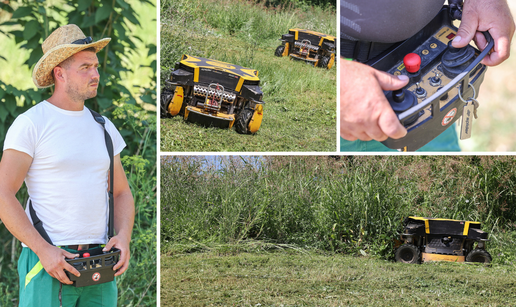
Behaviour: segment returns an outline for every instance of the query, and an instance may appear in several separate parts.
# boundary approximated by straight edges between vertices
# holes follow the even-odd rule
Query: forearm
[[[135,210],[134,205],[134,200],[130,190],[128,190],[121,193],[115,197],[114,202],[114,225],[115,231],[117,236],[120,236],[127,240],[130,243],[132,231],[134,223]]]

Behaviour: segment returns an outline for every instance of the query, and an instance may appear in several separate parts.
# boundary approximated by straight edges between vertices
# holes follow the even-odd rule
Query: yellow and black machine
[[[161,118],[179,115],[183,116],[185,120],[198,123],[205,126],[212,126],[231,129],[234,125],[236,132],[244,134],[253,134],[259,130],[263,116],[263,93],[260,87],[260,81],[257,70],[223,62],[195,56],[183,55],[180,61],[176,65],[169,78],[166,82],[166,86],[161,92]]]
[[[404,230],[401,236],[402,244],[397,247],[395,254],[395,259],[397,262],[410,263],[418,263],[432,261],[473,262],[490,263],[492,259],[490,254],[486,250],[486,243],[488,240],[488,233],[481,230],[481,223],[479,222],[448,219],[417,217],[412,216],[405,219],[404,224]]]
[[[284,34],[280,40],[283,43],[275,49],[275,55],[279,57],[288,56],[292,59],[302,60],[312,64],[317,67],[331,69],[335,62],[335,43],[336,37],[313,31],[304,29],[294,28],[295,29],[290,29],[288,34]]]

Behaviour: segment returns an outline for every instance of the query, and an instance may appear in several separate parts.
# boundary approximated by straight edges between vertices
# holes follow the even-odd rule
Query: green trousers
[[[19,307],[61,307],[117,307],[117,294],[116,280],[106,283],[78,288],[74,286],[62,284],[56,279],[50,276],[45,270],[41,264],[37,255],[27,247],[24,247],[20,256],[18,263],[18,272],[20,281],[19,302]]]
[[[456,131],[455,122],[453,125],[423,147],[417,150],[419,152],[460,152],[461,150],[458,141],[458,136]],[[358,140],[354,141],[348,141],[341,138],[340,152],[398,152],[387,147],[380,142],[376,141],[362,141]]]

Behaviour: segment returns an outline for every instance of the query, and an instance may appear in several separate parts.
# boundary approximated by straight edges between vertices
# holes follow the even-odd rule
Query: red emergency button
[[[403,61],[407,71],[410,73],[415,73],[419,71],[421,63],[421,59],[419,55],[414,53],[409,53],[404,57]]]

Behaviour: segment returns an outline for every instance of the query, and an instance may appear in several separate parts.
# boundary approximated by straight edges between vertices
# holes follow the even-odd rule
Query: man
[[[408,84],[408,78],[404,76],[393,76],[355,61],[341,60],[341,98],[340,121],[341,151],[385,151],[390,150],[379,142],[389,138],[397,139],[406,135],[407,131],[399,122],[383,94],[383,90],[397,90]],[[359,40],[378,42],[376,46],[388,48],[389,44],[403,40],[415,34],[435,16],[443,4],[444,0],[438,0],[417,2],[406,0],[378,1],[347,1],[341,0],[341,33],[344,43]],[[452,43],[455,48],[465,47],[473,38],[480,50],[483,50],[487,42],[480,31],[489,31],[494,41],[494,51],[485,57],[481,63],[491,66],[498,65],[509,57],[510,43],[515,30],[514,22],[507,4],[505,0],[466,0],[463,7],[462,20],[456,36]],[[460,151],[457,134],[454,127],[448,129],[420,150],[426,151]],[[346,46],[340,48],[345,50]]]
[[[109,156],[107,152],[103,129],[84,105],[85,100],[96,96],[99,79],[97,53],[109,43],[110,37],[94,42],[75,25],[66,25],[55,30],[42,44],[44,54],[34,67],[33,80],[38,89],[56,85],[52,96],[36,105],[17,118],[7,133],[0,168],[0,217],[11,233],[22,242],[23,248],[18,265],[20,280],[20,306],[116,306],[117,292],[115,281],[76,289],[64,271],[80,277],[79,272],[64,260],[80,256],[78,252],[105,245],[103,250],[107,251],[114,247],[121,250],[120,260],[113,268],[117,277],[127,270],[130,258],[129,247],[134,219],[134,201],[120,159],[120,153],[125,146],[123,139],[112,123],[106,119],[106,128],[113,141],[114,157],[114,183],[113,187],[115,236],[107,242]],[[28,203],[25,211],[14,196],[25,180],[32,205],[45,230],[54,245],[49,244],[33,226]]]

